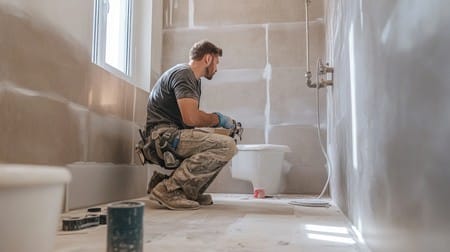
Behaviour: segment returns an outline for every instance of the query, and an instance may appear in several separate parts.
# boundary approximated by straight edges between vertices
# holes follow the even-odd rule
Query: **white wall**
[[[335,86],[329,89],[329,118],[332,126],[329,132],[333,163],[332,186],[333,198],[361,232],[374,252],[429,251],[450,251],[450,221],[448,217],[450,210],[448,195],[450,191],[450,70],[450,44],[448,0],[421,0],[333,0],[328,2],[327,15],[327,37],[330,61],[335,68]]]

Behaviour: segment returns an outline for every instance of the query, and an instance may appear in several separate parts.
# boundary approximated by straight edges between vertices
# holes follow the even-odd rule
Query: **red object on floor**
[[[256,188],[255,190],[254,188],[254,197],[257,198],[263,198],[265,197],[265,193],[264,189],[260,188]]]

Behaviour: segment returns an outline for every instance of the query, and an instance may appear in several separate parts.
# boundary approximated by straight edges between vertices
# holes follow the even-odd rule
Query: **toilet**
[[[233,178],[249,181],[252,183],[255,194],[257,190],[263,190],[266,195],[273,195],[279,193],[284,172],[283,171],[285,153],[291,151],[289,147],[285,145],[263,144],[252,144],[248,145],[237,145],[238,153],[232,158],[231,169],[231,174]]]

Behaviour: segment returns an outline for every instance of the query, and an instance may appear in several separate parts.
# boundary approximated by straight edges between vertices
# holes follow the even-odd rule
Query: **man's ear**
[[[205,61],[208,66],[211,64],[213,58],[211,54],[207,54],[206,56],[205,54]]]

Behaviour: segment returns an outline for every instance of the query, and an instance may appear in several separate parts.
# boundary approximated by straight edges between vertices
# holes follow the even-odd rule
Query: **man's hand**
[[[218,112],[213,112],[218,116],[219,122],[218,127],[222,127],[227,129],[231,129],[231,128],[235,127],[235,125],[234,121],[231,117],[227,116],[224,115]]]

